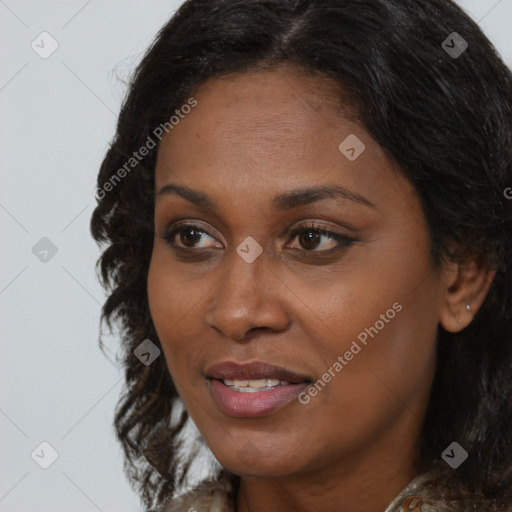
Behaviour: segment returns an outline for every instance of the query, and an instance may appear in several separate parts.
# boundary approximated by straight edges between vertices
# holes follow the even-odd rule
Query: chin
[[[291,454],[286,451],[280,456],[275,447],[259,448],[254,442],[248,441],[233,449],[233,445],[227,447],[223,453],[214,453],[220,464],[227,470],[232,473],[242,477],[265,477],[269,478],[284,477],[295,474],[304,468],[304,462],[300,460],[296,453]]]

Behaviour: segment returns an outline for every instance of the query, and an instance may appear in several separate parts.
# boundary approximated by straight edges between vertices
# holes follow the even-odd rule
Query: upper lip
[[[208,368],[205,373],[207,377],[220,380],[226,379],[235,380],[252,380],[265,378],[270,379],[276,379],[292,383],[310,382],[310,378],[295,373],[287,369],[263,362],[253,362],[240,364],[232,361],[228,361],[214,365]]]

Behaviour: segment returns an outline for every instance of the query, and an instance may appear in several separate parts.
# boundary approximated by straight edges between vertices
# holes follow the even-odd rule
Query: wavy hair
[[[188,422],[163,356],[147,367],[133,355],[134,349],[147,338],[161,348],[149,311],[146,283],[153,243],[154,184],[156,149],[143,158],[134,155],[177,112],[203,81],[229,73],[289,65],[305,74],[323,76],[338,84],[356,111],[360,122],[416,188],[429,227],[433,260],[438,267],[446,259],[461,261],[472,256],[497,272],[485,302],[469,326],[455,335],[439,327],[437,368],[422,432],[420,471],[439,470],[428,489],[429,497],[449,504],[450,511],[495,510],[512,502],[512,275],[509,262],[512,248],[512,177],[512,75],[480,28],[450,0],[188,0],[165,24],[135,70],[119,115],[117,130],[98,173],[97,205],[91,220],[92,235],[102,248],[97,270],[109,295],[102,309],[102,320],[120,336],[126,385],[116,410],[114,426],[125,453],[125,473],[147,507],[159,507],[176,493],[197,453],[182,454],[180,444]],[[453,470],[441,458],[442,451],[455,440],[471,454],[465,463]],[[455,30],[468,42],[468,49],[456,59],[441,45]],[[460,250],[449,252],[455,244]]]

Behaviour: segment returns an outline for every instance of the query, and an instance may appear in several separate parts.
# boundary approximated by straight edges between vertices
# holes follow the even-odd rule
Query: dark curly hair
[[[135,72],[118,118],[117,131],[98,173],[97,206],[90,221],[93,238],[104,247],[98,265],[102,281],[109,294],[102,311],[102,319],[121,336],[126,387],[117,407],[114,424],[125,453],[125,471],[147,507],[159,507],[172,496],[183,482],[196,453],[181,454],[180,439],[189,418],[183,409],[163,356],[147,367],[134,356],[134,349],[147,338],[161,348],[150,314],[146,287],[154,237],[153,219],[156,148],[141,159],[133,153],[155,138],[155,128],[164,126],[180,107],[190,101],[196,87],[205,80],[232,72],[245,72],[263,67],[291,66],[305,74],[320,75],[336,82],[348,97],[361,123],[415,187],[429,225],[433,262],[439,267],[446,258],[461,262],[470,256],[497,271],[486,300],[470,325],[458,334],[449,333],[439,326],[437,368],[422,432],[421,472],[439,468],[439,476],[429,487],[430,496],[449,504],[449,511],[496,510],[512,502],[512,277],[509,261],[512,250],[512,201],[507,198],[512,182],[512,75],[480,28],[451,0],[187,0],[160,31]],[[467,461],[454,471],[439,456],[454,439],[471,454]],[[449,54],[441,44],[456,30],[469,45],[459,58]]]

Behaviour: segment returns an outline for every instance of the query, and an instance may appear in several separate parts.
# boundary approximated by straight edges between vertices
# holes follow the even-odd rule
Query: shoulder
[[[437,512],[442,510],[435,504],[425,499],[425,486],[435,474],[431,473],[429,474],[424,474],[416,477],[400,492],[388,507],[385,512],[402,512],[406,511],[415,512]]]
[[[234,512],[232,501],[232,486],[228,477],[224,476],[218,480],[203,483],[194,489],[168,502],[161,510],[161,512]]]
[[[446,489],[441,486],[437,485],[445,476],[447,472],[439,471],[430,471],[415,478],[406,486],[387,508],[385,512],[451,512],[455,511],[476,512],[512,512],[512,505],[498,505],[494,502],[486,500],[483,496],[465,493],[450,497],[445,493]]]

